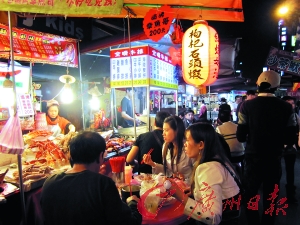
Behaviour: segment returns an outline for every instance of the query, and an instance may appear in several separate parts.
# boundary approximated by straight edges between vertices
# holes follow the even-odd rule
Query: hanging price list
[[[20,116],[25,116],[34,115],[34,111],[31,98],[29,94],[17,94],[17,98],[18,114]]]

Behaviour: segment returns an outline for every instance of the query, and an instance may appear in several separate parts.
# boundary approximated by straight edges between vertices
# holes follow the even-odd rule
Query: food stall
[[[110,53],[111,59],[111,77],[110,81],[111,89],[111,115],[114,127],[118,129],[119,134],[136,138],[140,134],[152,130],[152,125],[157,111],[167,111],[173,114],[177,114],[177,94],[178,82],[174,75],[175,66],[172,65],[170,57],[151,47],[146,45],[137,47],[118,49],[112,49]],[[120,120],[122,120],[121,111],[121,102],[126,94],[126,88],[132,88],[133,92],[132,101],[133,114],[140,122],[139,124],[135,123],[134,126],[125,128],[121,126]]]
[[[48,15],[51,14],[67,16],[77,16],[98,18],[104,16],[114,18],[119,17],[123,18],[125,17],[130,18],[130,12],[134,12],[128,7],[135,7],[135,12],[139,14],[134,17],[142,18],[144,17],[149,8],[149,7],[137,1],[134,1],[138,4],[134,4],[130,1],[120,1],[116,0],[113,5],[101,5],[93,6],[93,11],[88,4],[82,4],[78,5],[74,3],[55,1],[40,5],[36,2],[32,2],[32,5],[24,6],[24,3],[14,3],[6,2],[2,4],[2,10],[7,10],[9,15],[11,11],[19,12],[22,8],[22,13],[32,13],[35,15],[44,14]],[[232,1],[226,1],[221,5],[212,4],[212,8],[200,7],[193,1],[186,2],[187,6],[177,6],[175,11],[177,15],[174,14],[174,17],[188,19],[194,19],[194,15],[198,14],[200,8],[202,17],[216,20],[243,21],[243,16],[241,2],[242,1],[238,0],[235,8],[229,11],[228,8],[232,8]],[[177,99],[177,83],[167,82],[168,87],[160,82],[165,82],[162,80],[148,77],[145,84],[136,83],[139,79],[135,80],[132,76],[129,84],[121,84],[116,88],[127,87],[140,87],[144,89],[146,94],[146,105],[144,108],[146,113],[142,113],[145,117],[148,128],[144,130],[150,130],[150,92],[156,90],[161,91],[159,88],[174,90],[174,93],[163,93],[166,94],[174,95],[173,99]],[[35,159],[41,147],[38,147],[36,155],[34,152],[32,147],[24,161],[32,161],[29,156],[32,154]],[[45,134],[40,134],[29,139],[44,138],[48,136]],[[11,53],[12,61],[14,58],[12,42],[11,43]],[[52,157],[52,166],[60,168],[60,166],[55,163]],[[59,148],[62,152],[57,149],[58,157],[61,157],[63,151]],[[166,4],[173,4],[172,0],[163,3]],[[168,106],[171,101],[167,97],[167,102]],[[116,109],[116,105],[114,103],[112,107]],[[22,158],[18,156],[18,163]],[[23,224],[26,224],[27,220],[23,220]],[[153,9],[157,7],[157,5],[153,5]],[[52,146],[54,140],[50,140]],[[60,164],[64,167],[65,162]],[[114,92],[112,94],[113,98],[115,98]],[[123,133],[129,135],[128,131]],[[221,12],[220,7],[224,7]],[[113,115],[113,110],[111,110],[111,115]],[[24,172],[19,167],[19,171]],[[36,197],[36,200],[38,204],[38,197]],[[18,207],[12,207],[17,210]],[[160,99],[158,103],[162,103]],[[60,162],[64,162],[62,158]],[[27,223],[31,225],[35,223]],[[133,57],[130,54],[130,59]],[[48,159],[51,163],[51,158]],[[135,137],[136,135],[136,128],[135,130]],[[10,35],[11,39],[12,40],[12,35]]]

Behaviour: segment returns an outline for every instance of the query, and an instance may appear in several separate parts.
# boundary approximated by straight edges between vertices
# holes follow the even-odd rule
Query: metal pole
[[[32,102],[34,101],[34,92],[32,84],[32,62],[30,62],[30,70],[29,85],[29,89],[30,87],[29,92],[31,96]]]
[[[80,79],[80,83],[81,99],[82,103],[81,101],[82,114],[83,128],[84,131],[86,129],[85,122],[84,110],[84,106],[83,99],[84,101],[83,95],[84,97],[83,90],[83,84],[82,77],[81,66],[80,51],[79,40],[78,43],[78,63],[79,71]]]
[[[8,13],[9,26],[10,44],[10,56],[12,71],[13,90],[14,94],[14,115],[12,116],[18,116],[17,113],[16,91],[16,87],[14,71],[14,52],[13,41],[11,16],[11,12],[9,10]],[[21,154],[18,154],[17,156],[18,162],[19,182],[20,195],[21,199],[21,203],[22,215],[23,225],[26,225],[27,223],[26,215],[25,211],[25,207],[24,188],[23,183],[22,164],[22,158]]]
[[[115,92],[115,88],[111,88],[111,114],[110,112],[111,116],[111,119],[114,132],[115,132],[115,129],[114,128],[118,129],[118,121],[117,114],[116,103]],[[115,121],[116,121],[114,125],[114,118],[115,116]]]
[[[150,115],[150,87],[151,86],[147,85],[146,90],[146,109],[148,118],[147,122],[148,120],[148,127],[149,131],[152,131],[153,130],[152,127]]]
[[[134,135],[135,139],[137,138],[136,129],[135,112],[135,96],[133,84],[132,61],[131,48],[131,44],[130,27],[130,17],[129,10],[127,14],[128,30],[128,37],[130,57],[130,67],[131,81],[132,95],[133,93],[132,98],[132,105],[134,124]]]
[[[210,97],[211,93],[210,92],[210,85],[209,87],[209,93],[208,98],[209,102],[210,114],[210,121],[212,118],[212,111]]]

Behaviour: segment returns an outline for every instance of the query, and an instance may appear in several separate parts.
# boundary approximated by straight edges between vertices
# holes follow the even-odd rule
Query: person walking
[[[245,190],[244,199],[247,220],[249,225],[272,225],[275,223],[278,194],[278,190],[281,176],[281,152],[284,144],[289,145],[293,144],[295,137],[296,122],[294,118],[293,110],[291,105],[276,97],[274,93],[279,86],[281,78],[279,74],[274,71],[264,71],[258,78],[257,82],[259,95],[250,101],[245,101],[240,108],[239,119],[236,136],[240,142],[247,142],[245,152],[243,176],[243,182]],[[263,207],[263,214],[260,221],[259,210],[253,210],[249,205],[258,194],[259,188],[263,185],[262,193]]]
[[[284,147],[282,154],[285,163],[286,177],[286,185],[285,185],[288,203],[297,204],[298,202],[295,196],[296,192],[296,187],[294,183],[295,176],[294,169],[296,160],[297,152],[296,145],[298,144],[299,134],[299,129],[300,119],[297,113],[295,112],[294,111],[294,115],[297,123],[297,128],[296,132],[297,134],[297,138],[295,141],[293,146],[288,146],[288,145]],[[292,105],[293,109],[295,110],[295,101],[293,97],[289,96],[285,96],[281,99]]]

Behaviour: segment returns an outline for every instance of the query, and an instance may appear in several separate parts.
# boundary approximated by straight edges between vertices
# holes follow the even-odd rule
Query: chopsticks
[[[154,148],[151,148],[147,154],[148,156],[153,152]],[[144,160],[142,160],[141,163],[142,165],[144,162]]]

